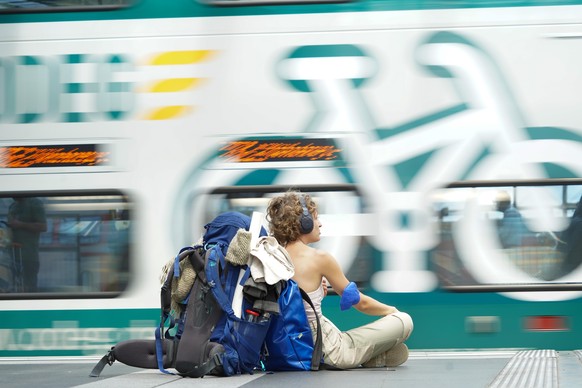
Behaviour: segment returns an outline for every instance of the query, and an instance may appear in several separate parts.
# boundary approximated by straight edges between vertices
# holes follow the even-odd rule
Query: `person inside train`
[[[40,233],[47,231],[47,224],[44,206],[40,199],[32,197],[15,197],[9,209],[7,224],[12,229],[12,242],[14,246],[14,263],[16,271],[17,283],[22,283],[22,287],[16,287],[15,291],[32,292],[36,292],[38,288],[37,280],[40,266],[39,255],[39,243]]]
[[[290,191],[273,198],[268,205],[267,216],[270,232],[288,252],[295,268],[294,279],[301,288],[307,292],[316,308],[316,313],[310,308],[306,306],[307,317],[313,333],[317,332],[315,314],[318,315],[322,326],[324,363],[338,369],[347,369],[361,366],[368,367],[392,367],[400,365],[408,359],[408,348],[404,342],[408,339],[413,329],[413,322],[409,314],[399,311],[396,307],[387,305],[361,293],[355,283],[348,280],[336,260],[330,253],[310,246],[320,240],[320,230],[323,226],[319,219],[317,206],[309,195],[296,191]],[[321,303],[327,292],[327,281],[341,298],[340,307],[344,310],[353,306],[362,313],[382,317],[366,325],[342,332],[328,319],[322,314]]]
[[[527,235],[528,231],[521,214],[511,202],[510,195],[504,191],[498,191],[495,201],[497,210],[503,214],[503,218],[497,222],[497,228],[500,241],[503,248],[509,248],[520,247],[522,244],[523,238]]]
[[[562,267],[562,273],[565,275],[578,267],[582,262],[582,197],[581,197],[574,212],[569,225],[566,230],[562,233],[561,238],[564,243],[560,248],[563,250],[564,256]]]

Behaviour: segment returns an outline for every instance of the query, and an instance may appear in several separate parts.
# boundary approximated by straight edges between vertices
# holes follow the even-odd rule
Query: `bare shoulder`
[[[333,256],[328,252],[324,250],[315,248],[312,248],[312,253],[313,257],[319,260],[334,260]]]
[[[339,265],[333,255],[328,252],[324,250],[318,249],[314,249],[313,256],[316,261],[320,263],[323,267],[328,268],[332,267],[339,266]]]
[[[341,294],[348,283],[348,281],[339,264],[333,255],[326,251],[317,249],[315,250],[318,252],[313,255],[317,257],[318,267],[322,274],[327,280],[334,290],[341,295]]]

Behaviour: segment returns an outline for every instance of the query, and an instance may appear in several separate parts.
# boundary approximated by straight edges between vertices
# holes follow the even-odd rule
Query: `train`
[[[570,254],[582,190],[582,113],[580,106],[582,85],[582,1],[554,0],[404,0],[400,1],[368,0],[210,0],[26,1],[0,1],[0,357],[100,356],[119,340],[153,337],[160,315],[160,273],[181,248],[196,243],[210,220],[224,211],[264,212],[271,197],[292,189],[310,194],[318,204],[323,236],[318,246],[332,253],[350,279],[365,293],[412,315],[416,327],[407,344],[413,350],[524,349],[581,349],[582,256]],[[345,330],[375,319],[353,310],[339,311],[339,297],[331,292],[322,303],[324,314]],[[17,226],[24,203],[35,203],[27,217],[41,227],[24,239]],[[515,243],[505,243],[501,229],[512,222]],[[499,206],[505,200],[512,209],[513,216]],[[37,257],[36,268],[31,271],[30,257]]]

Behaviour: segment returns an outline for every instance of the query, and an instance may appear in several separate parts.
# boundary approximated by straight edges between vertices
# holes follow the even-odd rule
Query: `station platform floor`
[[[547,350],[487,350],[465,351],[411,351],[409,360],[397,368],[360,368],[341,371],[331,370],[322,370],[315,372],[280,372],[270,373],[258,372],[252,375],[243,375],[228,377],[218,377],[208,376],[201,379],[195,379],[163,374],[157,370],[146,370],[127,366],[118,362],[106,366],[99,377],[88,377],[100,357],[23,359],[0,359],[0,372],[3,388],[22,388],[26,387],[59,388],[77,387],[90,388],[128,387],[133,388],[171,388],[194,387],[214,388],[231,387],[274,387],[278,388],[297,387],[339,388],[346,387],[396,387],[400,388],[419,387],[467,388],[478,387],[570,388],[582,386],[582,350],[561,351]]]

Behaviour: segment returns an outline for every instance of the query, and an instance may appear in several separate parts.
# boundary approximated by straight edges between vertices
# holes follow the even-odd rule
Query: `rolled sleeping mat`
[[[158,369],[156,350],[156,340],[127,340],[119,343],[112,347],[110,351],[99,361],[90,374],[90,377],[98,377],[106,364],[112,365],[115,360],[130,366],[148,369]],[[162,340],[163,368],[169,368],[173,367],[175,360],[175,341],[168,339]]]
[[[156,352],[156,340],[128,340],[119,343],[113,347],[113,351],[115,359],[127,365],[141,368],[152,369],[158,369],[158,366]],[[164,368],[169,368],[173,366],[174,360],[174,353],[175,342],[169,339],[164,339],[162,343],[163,359],[163,364]]]

